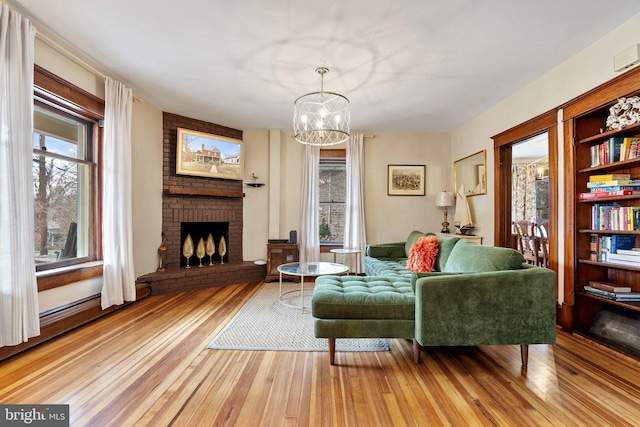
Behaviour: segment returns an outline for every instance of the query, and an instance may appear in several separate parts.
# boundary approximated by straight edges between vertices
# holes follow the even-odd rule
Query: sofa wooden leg
[[[328,346],[330,362],[330,365],[334,365],[335,357],[335,338],[328,338]]]
[[[526,369],[528,364],[528,350],[529,346],[525,344],[524,344],[520,346],[521,354],[522,367]]]
[[[421,347],[417,340],[415,339],[413,339],[413,348],[414,362],[415,364],[419,364],[420,362],[420,357]]]

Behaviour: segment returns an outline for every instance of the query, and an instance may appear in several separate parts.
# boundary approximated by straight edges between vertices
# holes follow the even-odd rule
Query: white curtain
[[[320,149],[318,146],[306,145],[304,147],[302,173],[300,223],[299,262],[314,262],[320,260],[319,216],[319,171]]]
[[[364,136],[361,134],[357,135],[351,135],[347,142],[346,157],[346,189],[345,212],[344,245],[345,248],[360,250],[363,256],[366,243],[366,234],[364,204]],[[352,272],[356,270],[353,265],[349,265]],[[356,261],[350,257],[350,264]],[[359,266],[361,272],[363,266]]]
[[[103,164],[103,211],[102,240],[104,267],[101,305],[103,309],[129,301],[134,301],[136,297],[133,261],[132,238],[131,140],[132,90],[125,87],[122,83],[106,78],[105,87],[105,106]]]
[[[15,11],[10,11],[7,5],[1,3],[0,16],[0,245],[0,346],[17,345],[40,333],[38,299],[34,262],[34,192],[32,170],[33,96],[34,43],[36,30],[30,22]]]

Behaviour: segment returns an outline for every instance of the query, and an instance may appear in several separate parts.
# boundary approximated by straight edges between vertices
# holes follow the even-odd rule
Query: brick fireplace
[[[163,112],[163,181],[162,224],[166,239],[165,272],[150,273],[137,279],[149,283],[152,294],[164,293],[253,281],[264,280],[266,268],[242,260],[243,200],[242,181],[181,175],[176,174],[176,160],[177,128],[183,128],[242,140],[242,131],[186,117]],[[209,231],[213,234],[216,248],[215,265],[208,266],[209,258],[206,254],[203,260],[204,267],[197,267],[199,261],[194,254],[189,261],[192,268],[185,269],[186,260],[182,255],[185,224],[200,224],[203,231],[192,237],[194,249],[202,235],[206,241]],[[222,265],[218,248],[221,235],[225,237],[226,245],[226,253]]]

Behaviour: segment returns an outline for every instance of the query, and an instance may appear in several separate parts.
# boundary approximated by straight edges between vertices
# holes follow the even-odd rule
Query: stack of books
[[[631,288],[606,282],[594,281],[590,281],[588,285],[584,286],[584,291],[589,294],[597,296],[606,299],[622,302],[636,302],[640,301],[640,292],[631,292]]]
[[[632,266],[636,267],[640,267],[640,248],[633,248],[629,249],[617,249],[616,253],[608,253],[608,262],[619,264]]]
[[[588,192],[579,193],[577,197],[581,200],[586,200],[610,197],[630,195],[640,195],[640,179],[631,179],[630,174],[604,174],[602,175],[591,175],[587,184]]]

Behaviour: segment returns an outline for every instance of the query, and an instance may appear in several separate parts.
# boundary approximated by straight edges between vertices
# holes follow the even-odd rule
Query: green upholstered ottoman
[[[413,339],[415,332],[415,297],[410,280],[403,278],[390,278],[371,276],[321,276],[316,279],[312,300],[312,314],[315,319],[315,337],[320,338],[328,338],[330,362],[333,366],[335,357],[335,338],[402,338]],[[419,347],[414,339],[414,359],[416,347],[419,355]]]

